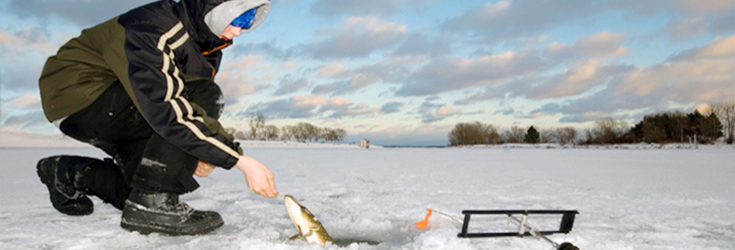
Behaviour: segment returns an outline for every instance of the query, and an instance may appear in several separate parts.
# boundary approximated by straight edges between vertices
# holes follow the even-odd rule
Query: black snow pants
[[[193,175],[197,165],[198,159],[186,153],[154,132],[137,109],[119,82],[111,85],[93,104],[63,120],[60,125],[60,130],[66,135],[99,148],[112,157],[117,165],[121,168],[123,180],[107,180],[103,186],[99,186],[100,180],[96,180],[98,184],[88,187],[94,194],[105,191],[96,189],[117,190],[127,190],[118,192],[129,192],[131,188],[150,193],[163,192],[182,194],[192,191],[199,187]],[[221,90],[214,82],[208,81],[187,82],[182,95],[190,101],[200,106],[213,118],[218,119],[223,107]],[[129,194],[117,194],[112,197],[127,197]],[[110,178],[110,176],[100,172],[99,177]],[[90,169],[90,175],[95,175],[94,169]],[[124,202],[114,200],[110,203]]]

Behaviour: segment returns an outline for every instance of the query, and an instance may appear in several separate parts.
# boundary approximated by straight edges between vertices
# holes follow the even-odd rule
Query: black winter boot
[[[40,179],[48,188],[51,202],[54,208],[63,213],[69,215],[87,215],[93,213],[93,203],[85,194],[82,190],[75,187],[74,182],[79,175],[77,174],[85,165],[83,157],[65,156],[53,156],[39,160],[37,167],[37,173]]]
[[[221,217],[218,213],[211,211],[204,211],[196,210],[190,207],[185,203],[179,203],[178,194],[170,193],[144,193],[134,189],[125,203],[122,216],[121,227],[128,230],[135,231],[145,234],[156,232],[171,235],[189,235],[204,234],[210,232],[223,225],[224,223]]]
[[[126,200],[131,190],[125,183],[123,173],[119,166],[114,163],[109,157],[103,161],[95,160],[89,164],[89,166],[80,170],[75,179],[75,186],[82,189],[87,195],[96,196],[103,200],[105,203],[109,203],[122,211]]]

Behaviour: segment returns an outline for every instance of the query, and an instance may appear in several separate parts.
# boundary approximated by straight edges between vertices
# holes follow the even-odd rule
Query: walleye
[[[310,243],[317,243],[324,246],[326,242],[334,242],[322,225],[317,219],[306,207],[302,206],[290,195],[285,195],[284,203],[290,217],[300,232],[289,239],[303,238]]]

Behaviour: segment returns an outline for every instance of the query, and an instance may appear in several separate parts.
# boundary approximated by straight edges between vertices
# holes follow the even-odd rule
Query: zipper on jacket
[[[224,44],[217,47],[211,50],[202,52],[202,54],[206,56],[206,55],[210,55],[210,54],[223,49],[233,44],[232,40],[228,41]]]

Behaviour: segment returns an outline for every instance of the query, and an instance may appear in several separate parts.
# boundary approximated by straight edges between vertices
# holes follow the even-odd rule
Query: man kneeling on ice
[[[240,147],[218,121],[224,105],[222,91],[213,81],[222,57],[221,49],[231,44],[231,38],[254,29],[263,22],[270,9],[270,0],[163,0],[144,5],[96,26],[83,30],[80,36],[72,39],[60,48],[57,54],[48,58],[39,81],[44,115],[66,135],[99,148],[113,158],[102,160],[77,156],[58,155],[42,159],[37,164],[37,172],[42,182],[47,185],[53,207],[67,215],[86,215],[93,212],[93,204],[87,195],[94,195],[122,210],[121,226],[126,229],[146,233],[156,232],[173,235],[186,235],[207,233],[223,225],[222,219],[217,212],[196,210],[179,201],[179,195],[192,191],[199,187],[192,175],[206,177],[217,166],[227,169],[235,167],[242,171],[251,190],[265,197],[278,196],[271,171],[257,160],[243,155]]]

